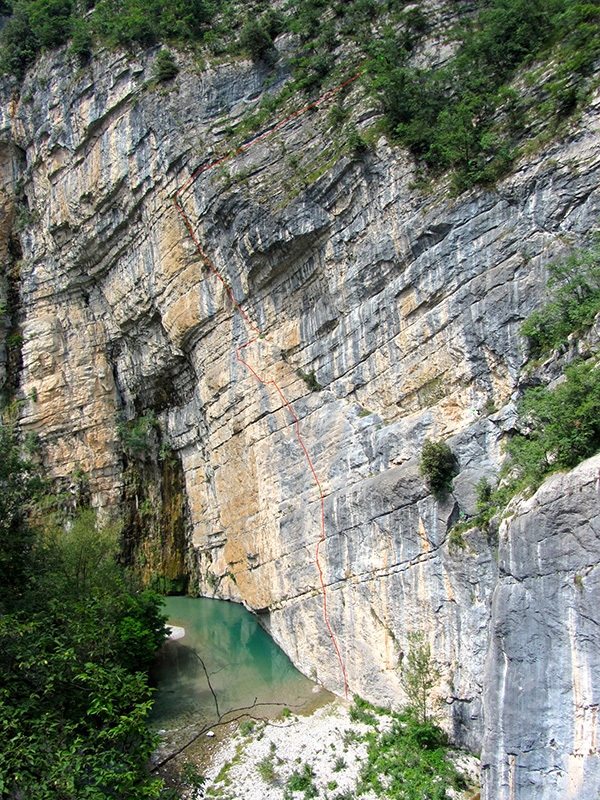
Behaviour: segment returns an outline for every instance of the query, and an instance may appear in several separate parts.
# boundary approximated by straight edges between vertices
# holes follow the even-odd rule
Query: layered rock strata
[[[483,744],[491,798],[538,798],[528,781],[512,778],[518,765],[547,786],[550,740],[527,762],[509,761],[526,731],[538,738],[537,719],[508,712],[519,678],[512,647],[530,652],[529,605],[518,598],[523,582],[493,543],[475,529],[465,536],[467,549],[451,548],[447,533],[460,516],[473,513],[477,480],[498,472],[502,438],[512,425],[510,399],[524,359],[519,329],[522,319],[543,303],[546,265],[589,234],[600,214],[598,99],[593,101],[570,138],[532,154],[497,188],[449,198],[443,186],[428,194],[414,188],[414,169],[407,157],[381,140],[364,155],[344,150],[342,134],[328,126],[327,108],[300,116],[276,134],[199,178],[180,198],[206,251],[246,312],[266,334],[244,353],[261,378],[275,378],[292,403],[325,495],[327,540],[321,550],[331,624],[340,644],[351,691],[379,702],[402,704],[401,665],[413,632],[423,634],[443,672],[434,698],[455,741],[478,752]],[[249,338],[247,327],[201,259],[170,198],[196,168],[231,149],[230,128],[285,82],[287,72],[240,62],[196,69],[190,61],[168,87],[149,84],[155,52],[136,60],[105,52],[73,77],[73,65],[63,52],[42,59],[25,81],[17,103],[6,88],[0,123],[6,192],[14,198],[17,173],[24,193],[19,244],[22,426],[40,436],[46,465],[54,477],[68,482],[78,469],[87,475],[94,505],[109,515],[128,494],[117,416],[132,421],[153,410],[165,445],[183,477],[197,591],[242,602],[261,614],[267,628],[299,667],[334,691],[342,692],[340,668],[325,626],[314,550],[320,534],[318,493],[282,400],[235,359],[235,349]],[[418,474],[418,457],[424,438],[449,438],[461,468],[452,497],[437,503]],[[577,701],[556,704],[540,674],[545,730],[562,729],[561,746],[578,759],[583,714],[589,685],[578,678]],[[344,100],[360,130],[376,116],[359,81]],[[567,663],[581,647],[564,636],[547,657]],[[563,580],[564,565],[549,558],[543,569],[549,587]],[[568,613],[575,640],[586,624],[573,594]],[[526,548],[524,536],[519,570],[540,586]],[[511,692],[500,698],[500,663],[505,663]],[[599,548],[589,533],[590,559],[576,569],[592,567]],[[599,781],[592,767],[584,767],[583,782]],[[512,591],[514,614],[500,600]],[[551,787],[543,797],[562,797]]]

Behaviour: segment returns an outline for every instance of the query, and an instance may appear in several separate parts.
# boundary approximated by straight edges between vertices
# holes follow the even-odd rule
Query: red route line
[[[322,488],[309,454],[301,436],[299,420],[283,392],[275,380],[264,380],[242,356],[240,352],[264,336],[235,299],[231,289],[204,252],[189,220],[178,200],[179,196],[190,186],[201,172],[209,170],[243,152],[258,142],[274,134],[291,121],[311,109],[317,107],[329,99],[363,74],[361,71],[338,86],[323,95],[315,101],[289,115],[275,125],[241,146],[236,150],[206,165],[199,167],[182,186],[173,194],[172,199],[189,232],[203,261],[223,285],[233,304],[241,314],[246,322],[257,335],[235,349],[236,359],[250,371],[261,384],[273,386],[293,418],[297,437],[319,492],[321,511],[321,536],[316,547],[315,559],[323,594],[323,613],[326,626],[338,658],[343,679],[346,699],[348,699],[348,683],[344,664],[338,643],[329,622],[327,610],[327,593],[319,558],[320,546],[326,539],[324,497]]]

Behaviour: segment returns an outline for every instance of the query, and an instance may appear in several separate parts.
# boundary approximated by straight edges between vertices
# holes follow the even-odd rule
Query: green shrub
[[[36,59],[41,46],[39,40],[31,28],[26,9],[21,6],[17,6],[13,15],[5,24],[0,34],[1,56],[1,63],[2,71],[12,74],[21,79],[27,69]]]
[[[575,253],[563,262],[556,262],[548,265],[549,277],[548,285],[554,297],[542,310],[533,313],[522,325],[521,333],[529,339],[531,355],[536,358],[548,354],[552,349],[565,344],[570,334],[584,332],[591,326],[596,315],[600,310],[600,245],[596,244],[593,248]]]
[[[43,48],[53,48],[64,44],[71,35],[73,4],[70,0],[34,0],[27,4],[28,15],[32,30]]]
[[[355,125],[349,125],[347,129],[348,145],[351,151],[357,154],[363,154],[367,149],[367,145],[365,141],[358,131]]]
[[[455,551],[459,549],[463,550],[466,549],[466,543],[464,538],[462,534],[468,528],[456,525],[450,530],[448,543],[451,551]]]
[[[343,757],[342,756],[338,756],[335,760],[333,768],[333,772],[337,773],[341,771],[346,768],[346,763]]]
[[[350,709],[350,719],[355,722],[360,722],[369,725],[377,725],[377,719],[373,712],[373,707],[368,702],[357,696],[356,696],[353,704]]]
[[[447,789],[464,790],[468,785],[447,755],[448,739],[442,730],[430,721],[423,723],[419,721],[413,710],[409,709],[401,713],[387,712],[392,721],[383,734],[373,729],[362,738],[367,742],[367,759],[361,768],[360,781],[354,796],[370,792],[377,797],[441,800],[447,800],[449,796]]]
[[[93,44],[93,37],[89,26],[85,20],[78,18],[74,18],[72,25],[72,34],[70,52],[79,59],[82,64],[88,61],[92,54]]]
[[[250,719],[249,720],[245,720],[241,723],[239,727],[239,731],[242,736],[250,736],[253,732],[257,723],[254,720]]]
[[[523,429],[509,441],[506,448],[512,459],[512,480],[509,485],[514,491],[526,485],[536,487],[550,472],[571,468],[600,450],[600,369],[597,358],[573,364],[565,369],[564,381],[551,390],[541,386],[527,388],[517,406]],[[564,345],[571,333],[581,333],[589,329],[600,309],[600,245],[596,245],[589,250],[577,252],[563,262],[552,263],[549,268],[549,284],[553,297],[549,303],[526,320],[520,331],[529,338],[532,356],[545,356],[554,348]],[[508,485],[491,493],[486,500],[488,512],[508,493]]]
[[[261,23],[255,20],[251,20],[243,27],[240,37],[240,44],[242,48],[253,60],[258,61],[264,58],[273,46],[273,41],[269,33]]]
[[[274,9],[268,9],[261,18],[261,23],[272,41],[274,39],[285,29],[286,18],[281,11]]]
[[[191,762],[186,762],[181,772],[181,778],[182,782],[196,790],[201,790],[207,780],[200,774],[197,766]]]
[[[556,470],[569,469],[600,450],[600,369],[596,360],[571,365],[565,370],[566,380],[551,391],[544,387],[534,387],[527,390],[518,405],[519,415],[527,427],[526,432],[514,436],[507,445],[506,450],[511,456],[520,478],[535,486],[548,474]]]
[[[152,445],[152,434],[157,428],[158,424],[155,415],[153,411],[149,411],[140,417],[129,421],[120,420],[117,425],[117,431],[122,441],[124,450],[130,456],[141,455],[148,452]]]
[[[154,76],[156,81],[159,82],[168,81],[174,78],[179,72],[179,68],[172,53],[169,50],[161,49],[157,56],[154,68]]]
[[[439,498],[451,489],[453,477],[456,473],[455,459],[449,446],[443,442],[436,442],[425,440],[422,451],[420,470],[422,475],[426,478],[434,495]]]
[[[71,35],[73,16],[73,3],[69,0],[17,0],[12,6],[12,15],[6,22],[0,35],[0,44],[1,48],[0,63],[3,71],[22,77],[27,69],[34,61],[42,48],[53,48],[64,44]]]
[[[304,796],[307,800],[318,796],[318,791],[314,783],[314,772],[308,763],[304,763],[300,771],[296,770],[290,775],[286,782],[286,787],[287,793],[300,791],[304,791]]]
[[[319,391],[323,388],[316,378],[315,372],[306,373],[298,367],[297,372],[298,376],[302,379],[310,390],[311,391]]]
[[[278,776],[274,766],[272,757],[266,757],[257,763],[257,771],[262,780],[266,783],[271,784],[277,780]]]

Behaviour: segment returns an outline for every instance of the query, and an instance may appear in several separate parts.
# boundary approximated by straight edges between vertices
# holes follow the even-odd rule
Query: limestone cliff
[[[531,154],[497,188],[450,198],[442,185],[429,194],[414,187],[414,165],[382,138],[367,153],[342,152],[324,104],[195,182],[181,198],[204,248],[246,312],[266,334],[245,355],[265,379],[276,378],[292,404],[325,495],[327,541],[321,550],[331,624],[338,640],[352,692],[380,702],[403,703],[399,668],[412,632],[424,633],[444,674],[437,690],[445,723],[458,743],[483,753],[486,798],[586,798],[600,787],[597,765],[597,598],[598,532],[593,460],[568,476],[556,476],[501,527],[499,544],[473,529],[463,550],[451,549],[447,532],[460,515],[473,513],[476,482],[499,469],[502,437],[512,426],[511,398],[524,357],[518,326],[544,300],[545,266],[594,229],[600,210],[600,103],[596,97],[569,138]],[[155,555],[176,546],[172,578],[183,570],[182,531],[189,534],[188,568],[197,592],[241,601],[254,610],[299,668],[338,693],[342,688],[339,665],[324,623],[315,549],[320,534],[318,493],[281,398],[236,360],[235,349],[249,338],[246,324],[197,251],[170,198],[196,168],[230,150],[227,128],[287,80],[284,67],[273,72],[245,61],[198,68],[181,55],[179,76],[167,88],[149,84],[155,51],[133,59],[103,52],[76,74],[65,52],[43,57],[26,79],[17,100],[5,86],[0,124],[4,257],[18,279],[20,305],[12,304],[22,338],[20,375],[22,429],[38,434],[49,473],[68,484],[79,470],[87,476],[94,505],[108,515],[124,500],[138,529],[148,500],[156,538]],[[419,475],[418,458],[424,438],[449,438],[461,468],[449,499],[437,503]],[[124,435],[154,412],[155,439],[140,456],[133,489]],[[343,99],[360,131],[376,113],[358,80]],[[161,522],[160,496],[177,508],[177,523]],[[188,509],[170,496],[181,475]],[[8,233],[16,212],[20,223],[9,254]],[[167,448],[169,468],[156,468],[161,447]]]

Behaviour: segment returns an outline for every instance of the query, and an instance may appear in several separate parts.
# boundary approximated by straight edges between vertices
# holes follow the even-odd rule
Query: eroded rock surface
[[[501,524],[498,561],[499,578],[492,597],[491,644],[484,676],[485,735],[482,762],[485,777],[483,797],[495,800],[514,798],[592,798],[600,786],[599,729],[598,719],[600,675],[600,568],[597,560],[600,537],[600,455],[584,462],[571,472],[550,477],[531,499],[518,503],[512,516]]]
[[[445,723],[458,743],[479,751],[485,736],[490,787],[511,786],[508,743],[542,735],[535,715],[516,715],[486,687],[498,684],[500,611],[511,642],[530,653],[528,613],[518,594],[536,560],[513,579],[502,554],[500,583],[494,544],[476,530],[465,535],[466,549],[451,548],[447,532],[462,514],[473,514],[477,481],[498,471],[502,437],[511,425],[511,398],[524,358],[518,329],[523,318],[543,303],[546,264],[586,237],[600,215],[598,100],[594,101],[571,137],[534,154],[495,189],[449,198],[442,187],[427,195],[413,188],[413,167],[405,155],[381,141],[366,154],[339,153],[341,132],[328,129],[327,108],[306,114],[221,167],[204,172],[180,198],[206,253],[264,336],[243,353],[264,380],[275,379],[293,405],[325,496],[327,540],[321,550],[331,624],[342,652],[351,691],[378,702],[402,704],[401,665],[412,632],[423,632],[443,673],[436,693]],[[20,233],[23,428],[40,435],[45,461],[54,477],[68,481],[78,469],[87,475],[94,505],[109,514],[128,492],[116,414],[132,420],[151,409],[184,477],[194,576],[199,592],[240,601],[263,615],[264,624],[300,668],[340,694],[343,690],[339,665],[324,622],[315,550],[320,534],[318,493],[284,404],[272,387],[260,384],[234,354],[250,331],[198,253],[170,198],[196,168],[229,150],[228,128],[257,106],[265,92],[277,92],[287,75],[241,61],[196,71],[190,62],[170,87],[147,87],[155,52],[134,60],[102,53],[77,75],[63,51],[42,59],[23,84],[20,101],[4,101],[0,128],[11,170],[21,174],[28,215]],[[435,502],[418,473],[418,457],[424,438],[450,438],[460,466],[453,497]],[[546,728],[573,726],[583,713],[576,704],[553,703],[548,681],[539,673]],[[360,126],[375,115],[358,80],[346,100]],[[560,665],[586,649],[563,636],[546,653]],[[572,638],[580,643],[585,625],[570,576]],[[563,578],[563,565],[546,562],[548,588]],[[547,751],[525,769],[545,781]],[[523,781],[517,798],[541,798]],[[509,593],[516,612],[501,608],[500,595]],[[324,387],[313,392],[297,370]],[[599,551],[590,538],[590,560]],[[599,781],[590,770],[581,779]]]

